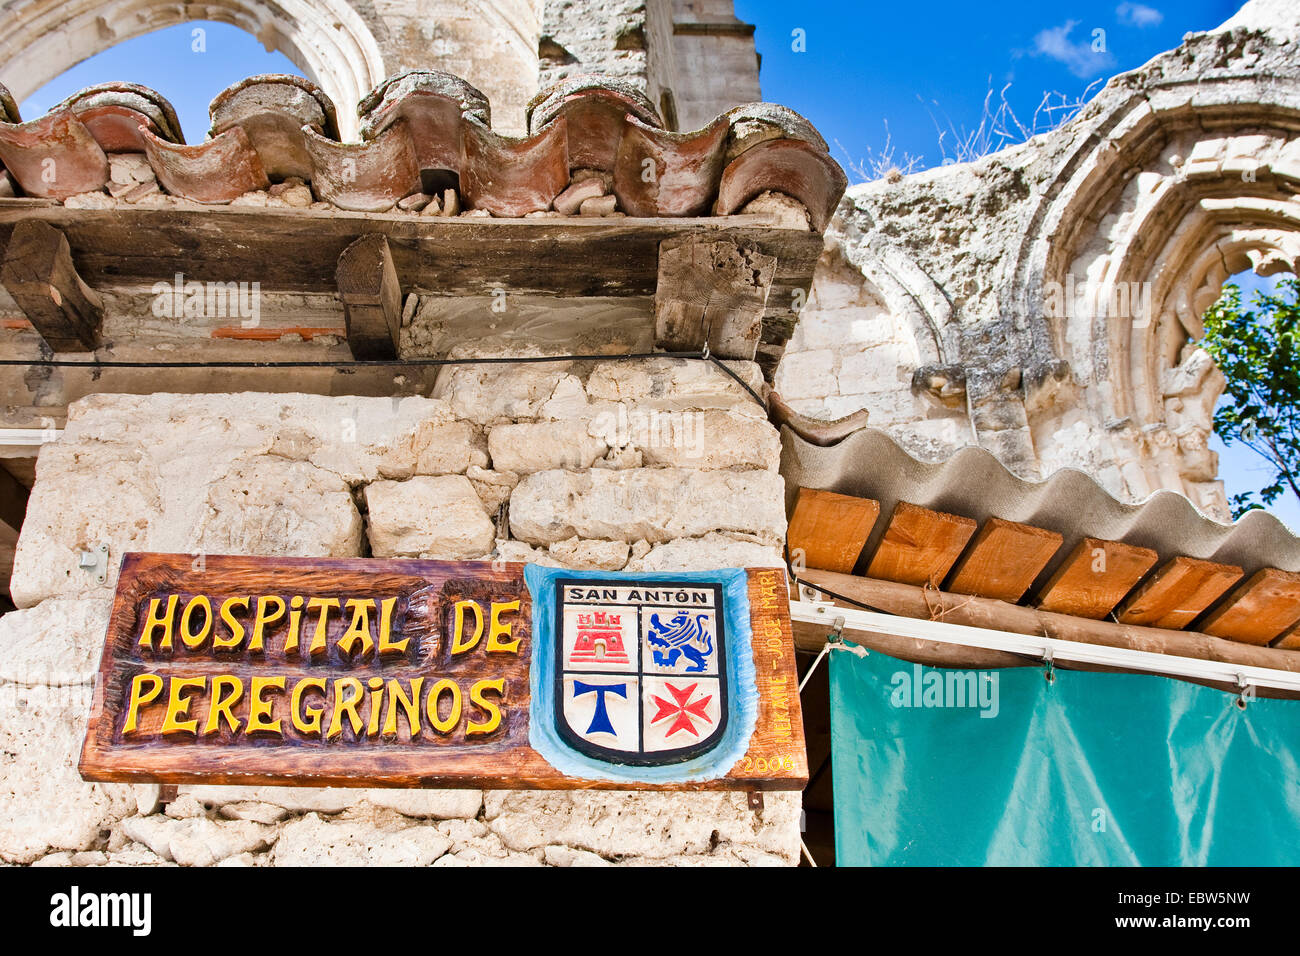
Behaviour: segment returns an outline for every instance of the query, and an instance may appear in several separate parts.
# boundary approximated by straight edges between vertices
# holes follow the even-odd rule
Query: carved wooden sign
[[[207,556],[197,570],[190,555],[128,554],[123,560],[79,770],[86,780],[403,787],[682,789],[801,789],[808,779],[785,577],[779,569],[760,569],[638,575],[579,572],[510,563]]]

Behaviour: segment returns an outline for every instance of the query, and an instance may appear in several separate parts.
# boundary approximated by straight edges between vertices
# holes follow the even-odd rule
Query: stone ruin
[[[82,382],[71,369],[6,368],[6,426],[54,429],[31,475],[12,446],[9,471],[31,486],[9,588],[16,609],[0,618],[0,856],[6,863],[240,865],[375,863],[426,865],[793,864],[799,860],[800,795],[771,793],[758,811],[740,793],[646,794],[353,790],[85,784],[75,770],[113,586],[76,566],[85,548],[210,553],[525,560],[571,568],[636,571],[781,565],[786,522],[778,429],[751,390],[800,427],[829,434],[843,418],[885,429],[916,458],[939,461],[964,445],[984,445],[1018,476],[1038,480],[1065,466],[1084,470],[1122,501],[1174,489],[1212,516],[1226,518],[1226,500],[1207,441],[1222,376],[1190,343],[1225,278],[1242,270],[1295,271],[1300,181],[1300,14],[1286,2],[1254,0],[1230,21],[1111,81],[1077,116],[1056,130],[975,162],[851,187],[829,219],[807,306],[788,319],[789,343],[768,334],[723,376],[715,366],[671,357],[445,367],[425,379],[301,370],[274,384],[241,372],[187,376],[171,371]],[[395,3],[376,8],[337,0],[281,4],[221,1],[205,9],[289,53],[334,104],[352,104],[403,70],[454,72],[488,95],[498,134],[527,133],[526,106],[538,89],[594,72],[617,78],[672,130],[697,130],[759,91],[752,33],[724,2]],[[123,39],[194,15],[175,3],[32,3],[0,11],[0,75],[20,97],[76,61]],[[417,296],[404,312],[398,355],[566,354],[573,341],[615,355],[656,344],[649,298],[565,303],[566,314],[592,310],[595,318],[529,341],[526,331],[550,315],[538,304],[516,337],[465,333],[454,303]],[[349,355],[331,297],[282,293],[268,306],[287,318],[267,347],[272,357]],[[146,353],[247,348],[204,330],[184,335],[140,319],[140,290],[104,289],[104,333]],[[194,203],[154,165],[118,160],[104,185],[58,200],[75,209]],[[334,215],[315,166],[239,191],[246,204]],[[12,304],[1,302],[0,352],[29,360],[49,353]],[[767,213],[816,235],[815,189],[771,194]],[[430,189],[404,208],[406,182],[389,204],[414,219],[446,214],[465,194]],[[364,117],[339,110],[335,141],[356,142]],[[585,201],[618,193],[604,181]]]

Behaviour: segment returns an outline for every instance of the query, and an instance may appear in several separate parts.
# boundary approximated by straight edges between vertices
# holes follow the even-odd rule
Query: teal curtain
[[[1256,699],[1241,710],[1234,694],[1156,676],[1056,671],[1051,683],[1039,667],[969,672],[922,667],[873,652],[864,659],[840,650],[830,654],[832,748],[836,850],[838,865],[1198,865],[1300,865],[1300,702]]]

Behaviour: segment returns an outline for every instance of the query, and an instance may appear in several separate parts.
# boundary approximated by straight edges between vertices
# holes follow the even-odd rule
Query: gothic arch
[[[19,101],[56,76],[85,59],[125,40],[180,23],[203,19],[232,24],[253,35],[268,48],[279,49],[315,81],[336,103],[342,136],[349,139],[356,137],[356,101],[385,76],[384,56],[370,28],[346,0],[211,0],[197,5],[170,0],[122,0],[107,4],[91,0],[41,0],[35,3],[11,5],[0,13],[0,63],[5,64],[2,79]]]
[[[1026,239],[1006,278],[1018,314],[1031,317],[1030,333],[1053,354],[1067,360],[1093,421],[1101,423],[1094,440],[1118,466],[1113,489],[1138,499],[1164,487],[1184,493],[1208,512],[1224,518],[1228,511],[1214,456],[1208,449],[1212,411],[1224,384],[1206,355],[1189,344],[1201,332],[1200,317],[1228,277],[1249,267],[1265,274],[1296,267],[1300,249],[1300,89],[1238,76],[1211,80],[1192,92],[1160,90],[1137,97],[1122,89],[1092,106],[1093,122],[1083,122],[1059,175],[1036,209]],[[1042,409],[1030,426],[1047,450],[1056,430],[1074,425],[1077,413],[1058,405]]]

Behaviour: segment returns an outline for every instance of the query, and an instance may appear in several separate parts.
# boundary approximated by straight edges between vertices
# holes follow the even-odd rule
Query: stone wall
[[[1122,499],[1136,502],[1163,488],[1181,492],[1212,517],[1229,517],[1216,457],[1208,448],[1212,413],[1223,379],[1195,344],[1201,315],[1230,275],[1250,268],[1264,275],[1295,270],[1300,256],[1300,17],[1294,4],[1255,0],[1218,30],[1188,36],[1180,47],[1112,80],[1073,120],[1024,144],[970,162],[851,187],[827,235],[829,249],[775,382],[799,412],[831,419],[859,409],[922,458],[941,459],[964,444],[981,443],[1024,478],[1042,479],[1061,467],[1081,468]]]
[[[444,368],[430,398],[372,398],[261,394],[93,396],[72,405],[63,439],[42,449],[11,582],[19,610],[0,618],[0,859],[13,863],[345,864],[579,864],[708,863],[793,864],[798,859],[799,794],[768,794],[765,810],[749,811],[744,794],[630,794],[184,787],[164,807],[156,786],[85,784],[75,771],[114,582],[77,567],[77,553],[108,545],[111,570],[126,550],[276,555],[528,560],[565,567],[636,571],[779,565],[785,523],[777,434],[749,395],[721,371],[703,362],[667,360],[462,366]],[[753,385],[760,381],[756,365],[732,364]]]

